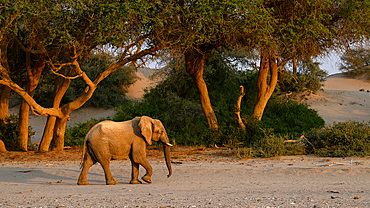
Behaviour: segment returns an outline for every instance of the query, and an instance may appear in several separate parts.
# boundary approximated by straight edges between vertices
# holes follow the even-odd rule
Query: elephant
[[[168,177],[172,176],[172,171],[170,157],[170,149],[171,145],[164,127],[160,120],[154,119],[147,116],[143,116],[141,117],[136,117],[131,120],[121,122],[107,121],[103,121],[93,126],[85,137],[83,155],[81,166],[82,169],[77,182],[78,185],[90,185],[87,181],[87,174],[90,167],[96,163],[99,162],[104,170],[106,183],[108,185],[114,185],[119,182],[113,178],[109,165],[111,159],[112,160],[129,156],[132,167],[132,171],[130,184],[141,184],[142,182],[138,180],[139,170],[139,165],[142,165],[146,169],[146,173],[141,179],[148,183],[151,183],[152,168],[146,157],[146,146],[152,144],[152,141],[160,141],[163,145],[165,160],[167,168],[169,172]]]

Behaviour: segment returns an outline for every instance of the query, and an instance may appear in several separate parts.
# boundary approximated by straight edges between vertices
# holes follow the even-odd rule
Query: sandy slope
[[[355,79],[346,77],[342,74],[337,74],[328,77],[324,84],[321,91],[311,95],[305,102],[318,111],[319,115],[324,119],[327,125],[331,125],[335,122],[344,122],[349,120],[353,120],[361,122],[363,121],[367,122],[370,121],[370,91],[370,82],[362,79]],[[360,91],[362,89],[365,91]]]

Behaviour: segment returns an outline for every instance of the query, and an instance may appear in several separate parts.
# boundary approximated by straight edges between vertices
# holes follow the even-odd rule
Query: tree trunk
[[[27,103],[23,100],[22,100],[19,112],[19,124],[18,129],[19,127],[19,133],[20,149],[23,151],[27,151],[28,149],[28,135],[29,117],[29,107]]]
[[[1,85],[0,88],[0,120],[3,120],[4,123],[6,123],[8,118],[9,118],[9,101],[11,90],[10,88],[4,85]]]
[[[8,86],[2,85],[0,85],[0,119],[4,121],[6,123],[9,116],[9,101],[11,90]],[[2,68],[5,72],[9,73],[9,67],[7,59],[7,43],[2,42],[3,36],[4,35],[0,35],[0,64]]]
[[[199,52],[195,50],[192,50],[186,53],[185,54],[185,60],[186,70],[187,72],[191,77],[197,86],[199,94],[201,104],[202,108],[203,111],[210,129],[214,130],[218,130],[218,124],[216,116],[211,104],[206,84],[203,78],[203,74],[205,58],[205,54]]]
[[[68,120],[67,116],[63,118],[57,118],[56,121],[54,129],[53,139],[51,145],[51,150],[54,151],[62,151],[64,148],[64,137],[66,125],[66,123]]]
[[[293,57],[293,75],[294,77],[297,73],[297,58],[295,57]]]
[[[43,136],[40,143],[39,150],[40,152],[44,152],[49,151],[49,147],[53,138],[54,132],[55,127],[57,118],[54,116],[48,116],[47,122],[44,129]],[[55,94],[53,104],[53,108],[59,108],[60,104],[61,101],[69,86],[71,82],[71,80],[62,78],[63,77],[57,77],[55,81],[55,85],[54,94]]]
[[[48,116],[46,124],[44,128],[44,130],[42,138],[40,142],[39,148],[38,151],[43,152],[49,151],[49,147],[53,137],[54,128],[56,120],[56,117],[54,116]]]
[[[35,89],[37,88],[42,72],[45,66],[45,60],[43,56],[38,56],[38,59],[35,64],[32,70],[31,67],[31,56],[28,52],[26,55],[27,75],[28,81],[26,90],[30,97],[33,97]],[[26,151],[27,151],[28,147],[29,123],[29,114],[30,108],[29,106],[23,98],[20,108],[19,115],[19,132],[20,146],[21,150]]]
[[[269,99],[273,93],[277,83],[278,73],[278,67],[276,64],[276,59],[267,55],[261,55],[261,64],[258,77],[258,93],[257,102],[254,109],[253,114],[253,115],[256,119],[261,120],[263,113]],[[270,71],[270,78],[268,81],[268,77]]]

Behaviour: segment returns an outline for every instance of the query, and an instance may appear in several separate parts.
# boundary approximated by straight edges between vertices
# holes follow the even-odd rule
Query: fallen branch
[[[303,135],[297,140],[286,140],[282,143],[291,143],[302,142],[300,141],[304,140],[314,148],[312,149],[315,149],[314,145]]]

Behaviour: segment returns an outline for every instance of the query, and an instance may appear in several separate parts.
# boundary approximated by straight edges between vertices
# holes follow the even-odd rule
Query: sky
[[[325,57],[316,59],[315,61],[317,61],[321,63],[320,68],[327,71],[329,76],[334,74],[341,73],[340,69],[339,71],[340,58],[340,54],[333,52],[331,53]],[[155,61],[154,61],[150,63],[148,67],[152,69],[158,68],[162,67]]]
[[[340,57],[340,55],[336,53],[331,53],[326,57],[315,60],[321,63],[320,68],[327,71],[329,75],[335,74],[337,73],[341,73],[341,71],[339,71]]]

